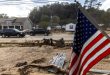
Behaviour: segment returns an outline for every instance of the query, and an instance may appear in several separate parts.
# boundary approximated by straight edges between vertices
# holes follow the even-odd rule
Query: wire
[[[46,4],[54,2],[61,2],[59,1],[66,2],[70,2],[72,0],[58,0],[60,1],[54,0],[56,1],[50,0],[44,0],[38,1],[40,0],[34,1],[35,0],[31,1],[27,1],[17,0],[0,0],[0,5],[16,5],[29,4],[34,4],[32,3],[37,4],[45,4],[46,2]]]

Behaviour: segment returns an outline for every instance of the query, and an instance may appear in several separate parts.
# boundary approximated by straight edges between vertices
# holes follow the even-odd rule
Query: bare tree
[[[99,9],[99,8],[101,5],[102,0],[85,0],[84,7],[88,9],[93,7]],[[104,1],[105,0],[103,0],[103,1]]]

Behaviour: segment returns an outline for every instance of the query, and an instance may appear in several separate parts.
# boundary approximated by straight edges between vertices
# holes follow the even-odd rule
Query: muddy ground
[[[19,66],[16,65],[19,63],[27,62],[27,64],[32,64],[32,62],[38,59],[42,59],[42,61],[35,63],[33,64],[38,64],[47,65],[49,64],[49,60],[54,56],[57,54],[55,53],[59,53],[61,52],[66,53],[66,61],[68,62],[70,58],[71,51],[70,49],[65,47],[66,48],[59,48],[55,49],[51,46],[44,46],[40,47],[12,47],[0,48],[0,74],[12,74],[19,75],[18,70]],[[35,73],[37,73],[38,72],[33,72],[31,73],[30,71],[31,74],[30,75],[33,73],[34,73],[33,75],[35,74],[36,75]],[[40,74],[36,74],[38,75],[40,75]],[[45,75],[47,74],[42,74]]]
[[[56,48],[56,49],[51,46],[43,46],[41,47],[10,47],[0,48],[0,75],[8,74],[13,75],[20,75],[20,72],[17,70],[21,67],[25,65],[33,64],[33,62],[34,61],[41,59],[41,61],[37,62],[36,64],[35,62],[34,64],[47,65],[49,64],[49,59],[50,61],[52,57],[56,55],[56,54],[61,52],[66,53],[66,64],[64,68],[64,69],[68,69],[66,68],[68,67],[71,53],[71,49],[70,51],[69,47],[60,48]],[[108,70],[110,70],[110,62],[109,57],[107,57],[101,61],[93,67],[93,69]],[[47,71],[43,71],[43,69],[39,71],[37,68],[32,68],[31,66],[31,69],[28,74],[29,75],[58,75],[56,74],[50,73]],[[25,63],[24,65],[16,66],[20,63]]]
[[[51,46],[47,46],[45,45],[41,47],[38,46],[34,47],[10,47],[12,46],[8,47],[1,47],[0,50],[0,75],[22,75],[19,70],[22,66],[33,64],[34,61],[34,64],[43,65],[48,65],[50,60],[52,59],[52,57],[56,55],[56,54],[61,52],[66,53],[66,63],[63,69],[67,69],[68,68],[70,59],[71,53],[70,47],[56,48]],[[99,62],[99,63],[92,67],[94,68],[91,69],[109,70],[110,70],[110,58],[109,56],[105,58]],[[46,36],[41,37],[43,36],[37,36],[31,37],[27,36],[26,38],[2,38],[1,37],[0,42],[11,41],[11,42],[16,41],[34,40],[39,39],[44,39],[42,38]],[[28,70],[28,74],[26,75],[59,75],[57,74],[47,72],[49,71],[40,70],[37,68],[32,67],[28,69],[26,70]],[[60,35],[59,34],[57,35],[51,36],[48,37],[53,37],[58,40],[58,35],[61,36],[59,38],[64,37],[68,40],[72,39],[73,36],[71,35],[67,36],[69,35],[63,35],[65,34]],[[39,59],[41,60],[39,62],[35,62],[36,60],[40,60]],[[24,63],[22,64],[20,66],[20,63]],[[100,75],[98,74],[93,74],[96,75]]]

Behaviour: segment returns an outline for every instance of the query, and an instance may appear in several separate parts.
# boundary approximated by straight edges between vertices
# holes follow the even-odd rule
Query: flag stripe
[[[82,62],[85,60],[86,56],[87,58],[88,56],[91,52],[95,50],[95,48],[96,48],[107,39],[106,37],[102,37],[102,39],[101,37],[99,41],[93,41],[96,43],[94,45],[89,48],[91,49],[87,49],[89,50],[85,53],[81,55],[83,56],[82,59],[81,64],[82,66]],[[97,39],[96,38],[96,40],[97,40]]]
[[[110,43],[108,44],[98,52],[91,58],[90,58],[88,62],[87,60],[87,62],[84,66],[81,72],[81,75],[85,74],[83,72],[91,62],[96,61],[98,60],[94,60],[98,58],[96,57],[98,57],[104,53],[104,51],[105,53],[107,49],[108,50],[110,46]],[[107,55],[106,53],[104,56]],[[90,66],[89,65],[89,67],[90,67]]]
[[[93,46],[97,46],[100,42],[97,41],[101,41],[102,40],[102,42],[107,38],[103,37],[105,38],[102,37],[104,36],[100,33],[97,37],[91,40],[91,42],[89,42],[89,43],[83,51],[82,53],[84,53],[80,55],[82,56],[78,58],[80,58],[79,64],[80,66],[79,65],[77,69],[81,69],[80,68],[82,65],[82,61],[84,61],[84,60],[87,56],[88,55],[90,54],[85,55],[87,54],[86,53],[88,50],[94,48],[92,49],[96,48]],[[95,42],[99,42],[96,44]],[[78,74],[80,71],[77,72],[77,73]],[[103,38],[104,39],[100,39],[102,38]],[[89,53],[91,53],[90,51]],[[97,45],[94,45],[95,44]],[[92,47],[91,48],[91,46],[92,46]]]
[[[78,58],[78,57],[74,52],[74,58],[72,58],[71,65],[70,64],[70,69],[71,69],[73,65],[74,65]]]
[[[86,52],[97,42],[103,37],[103,34],[100,33],[96,38],[92,39],[91,43],[90,41],[89,43],[83,50],[82,48],[83,53],[82,51],[81,56],[85,55]],[[82,58],[81,57],[81,59],[82,59]]]
[[[86,67],[86,68],[83,73],[82,75],[85,75],[86,71],[87,73],[91,67],[101,60],[101,59],[110,54],[110,48],[107,49],[107,50],[100,55],[88,65],[90,67]]]
[[[85,14],[88,12],[79,9],[78,11],[78,15],[76,28],[74,40],[73,45],[73,52],[76,53],[72,55],[74,55],[72,59],[71,58],[71,63],[70,68],[69,75],[86,75],[86,74],[92,66],[99,62],[102,59],[109,54],[110,54],[110,43],[109,43],[110,41],[102,32],[102,31],[97,28],[100,27],[96,25],[94,26],[95,23],[91,23],[94,22],[90,20],[92,19],[88,19],[90,18]]]
[[[96,42],[99,40],[104,36],[100,33],[100,31],[95,32],[97,33],[92,36],[92,38],[89,41],[87,41],[87,43],[85,45],[90,44],[89,45],[85,47],[85,49],[89,48],[96,43],[94,41],[96,41]],[[79,66],[78,66],[80,64],[80,61],[81,61],[82,57],[80,58],[80,56],[79,56],[80,59],[77,60],[77,61],[76,60],[74,61],[74,60],[72,60],[74,63],[71,63],[71,67],[72,67],[72,69],[70,68],[70,72],[74,72],[77,73],[77,70]],[[77,63],[76,65],[75,63]],[[73,66],[75,66],[74,68]],[[76,72],[75,69],[76,69]],[[90,43],[90,42],[92,42]],[[71,70],[73,70],[71,71]],[[84,49],[84,48],[83,49]],[[76,62],[75,62],[76,61]],[[77,69],[76,69],[77,68]],[[70,75],[71,75],[71,74]]]
[[[89,54],[86,58],[86,60],[85,58],[83,62],[82,60],[81,66],[79,70],[81,71],[83,67],[86,63],[88,60],[89,62],[89,59],[93,57],[97,52],[107,45],[110,41],[107,39],[102,43]]]
[[[94,39],[100,35],[101,36],[103,36],[100,31],[98,31],[88,40],[87,41],[84,45],[81,51],[81,55],[84,49],[89,43],[93,41],[93,39]]]
[[[80,65],[79,66],[80,61],[79,59],[78,63],[77,68],[76,66],[74,73],[73,71],[73,75],[76,75],[78,73]]]
[[[78,58],[70,70],[69,75],[75,75],[73,73],[77,67],[77,66],[79,62],[80,58]]]
[[[72,52],[70,61],[72,64],[72,60],[75,58],[76,54],[77,53]],[[70,66],[71,66],[71,65],[70,64]]]
[[[88,56],[86,56],[84,57],[84,60],[83,57],[82,58],[83,60],[82,61],[81,60],[79,65],[81,66],[79,67],[79,72],[77,74],[78,75],[80,71],[82,70],[84,64],[85,65],[85,64],[95,53],[98,52],[99,50],[102,49],[105,45],[109,43],[109,40],[108,39],[102,41],[102,44],[99,44],[99,46],[97,46],[97,48],[96,48],[93,46],[93,51],[89,52],[90,54],[87,54]],[[95,46],[98,45],[98,43],[97,44],[95,44]],[[100,42],[102,39],[99,42],[100,43]],[[104,42],[103,42],[104,41]],[[92,48],[91,48],[92,49]],[[85,54],[86,55],[86,54]]]

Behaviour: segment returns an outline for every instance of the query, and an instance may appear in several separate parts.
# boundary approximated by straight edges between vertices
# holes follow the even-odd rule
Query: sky
[[[73,0],[0,0],[0,14],[4,13],[5,14],[6,14],[10,17],[27,17],[32,9],[35,7],[37,7],[47,4],[55,3],[56,2],[60,2],[58,1],[63,2],[70,2],[70,3],[75,1]],[[100,9],[108,10],[106,9],[110,8],[110,0],[104,0],[104,3],[103,1],[102,5]],[[84,0],[76,0],[83,4],[84,2]]]

